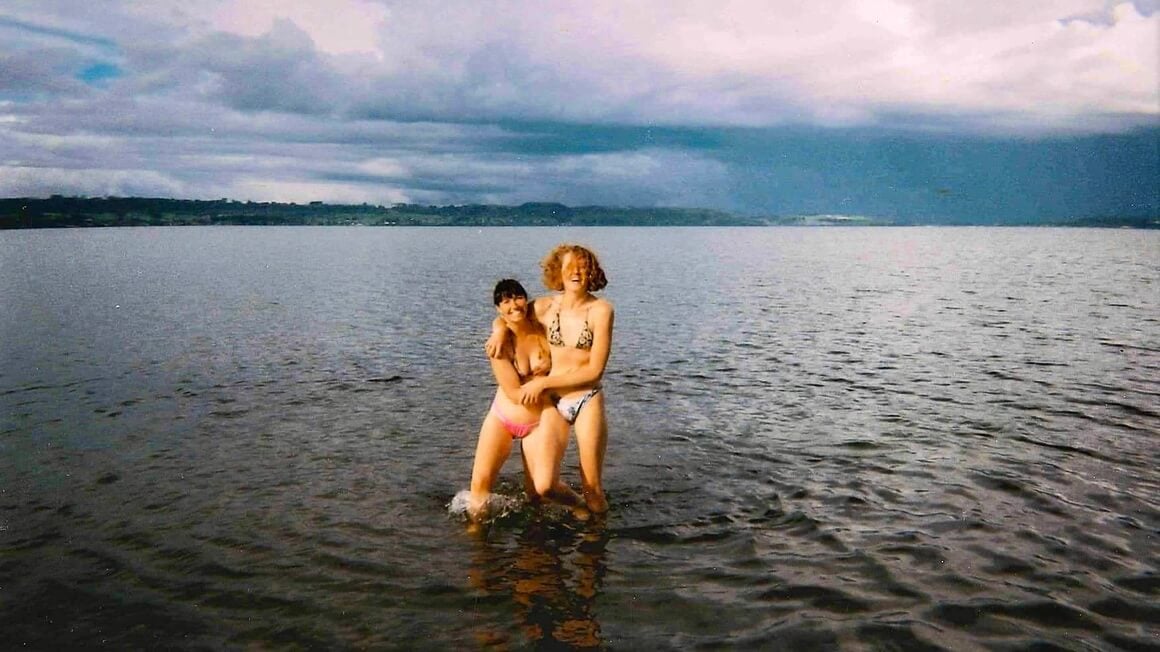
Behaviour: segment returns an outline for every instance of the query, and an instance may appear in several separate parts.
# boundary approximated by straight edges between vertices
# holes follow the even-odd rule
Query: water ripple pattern
[[[3,232],[0,236],[0,625],[10,647],[437,649],[550,647],[624,649],[1155,649],[1160,636],[1160,507],[1160,233],[1116,230],[946,228],[592,229],[474,229],[202,227]],[[601,254],[617,309],[616,340],[605,383],[611,429],[606,476],[612,512],[586,522],[521,501],[518,455],[506,465],[498,489],[511,509],[474,535],[450,504],[468,482],[475,437],[494,388],[481,348],[492,315],[490,285],[507,275],[539,288],[537,257],[563,239],[588,243]],[[565,480],[578,483],[574,444],[565,461]]]

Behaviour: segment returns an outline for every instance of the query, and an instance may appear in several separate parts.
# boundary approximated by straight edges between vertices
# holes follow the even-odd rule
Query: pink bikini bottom
[[[521,423],[515,422],[507,418],[500,410],[495,399],[491,406],[491,413],[495,415],[512,437],[514,439],[521,439],[526,436],[538,425],[539,421],[528,423]]]

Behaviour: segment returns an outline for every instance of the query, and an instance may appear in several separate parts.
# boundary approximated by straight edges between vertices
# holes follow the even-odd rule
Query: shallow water
[[[0,232],[0,629],[10,647],[219,648],[442,648],[567,646],[624,649],[753,648],[796,649],[1143,649],[1160,641],[1159,576],[1160,232],[965,228],[574,229],[196,228]],[[611,435],[606,477],[613,511],[587,523],[520,503],[518,458],[508,461],[500,490],[514,506],[481,534],[470,535],[451,502],[468,481],[475,435],[493,390],[483,352],[493,280],[510,274],[537,288],[536,258],[566,238],[592,245],[602,256],[618,318],[606,384]],[[575,450],[569,451],[564,477],[576,483]]]

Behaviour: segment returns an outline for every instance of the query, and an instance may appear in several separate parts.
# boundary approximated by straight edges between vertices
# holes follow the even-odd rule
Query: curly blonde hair
[[[552,249],[540,263],[543,271],[542,282],[546,288],[553,291],[563,291],[562,262],[564,255],[570,253],[576,257],[587,262],[589,270],[588,292],[596,292],[607,286],[607,278],[595,254],[590,250],[580,245],[570,244],[561,244]]]

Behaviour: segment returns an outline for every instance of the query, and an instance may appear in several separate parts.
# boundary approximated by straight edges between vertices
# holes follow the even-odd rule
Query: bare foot
[[[608,511],[609,505],[603,493],[585,492],[585,499],[588,509],[595,514],[602,514]]]

